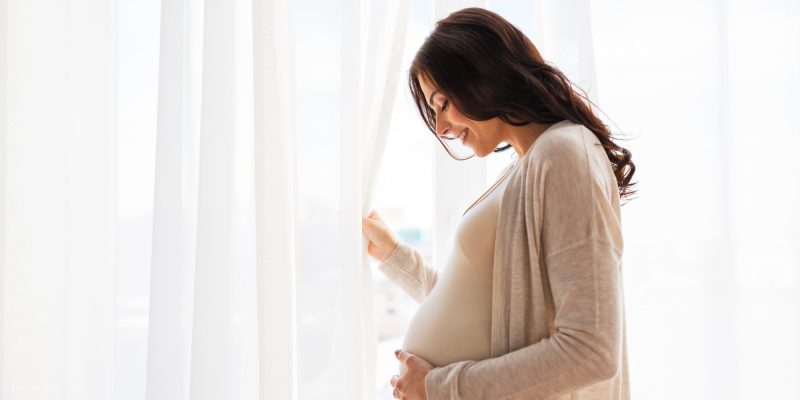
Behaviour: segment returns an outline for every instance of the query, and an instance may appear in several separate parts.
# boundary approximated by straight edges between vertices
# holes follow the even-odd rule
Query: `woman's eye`
[[[445,100],[442,105],[441,110],[443,113],[446,110],[449,105],[449,102],[446,100]]]

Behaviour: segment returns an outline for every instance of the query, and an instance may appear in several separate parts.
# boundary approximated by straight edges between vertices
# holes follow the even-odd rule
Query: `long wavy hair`
[[[435,137],[435,114],[425,98],[419,82],[420,75],[433,84],[467,117],[473,120],[482,121],[498,117],[509,125],[522,126],[532,123],[549,124],[565,120],[583,125],[594,133],[605,150],[617,181],[620,197],[626,200],[635,193],[631,180],[635,170],[630,151],[614,143],[609,129],[593,112],[587,95],[573,84],[559,69],[546,63],[534,45],[520,30],[496,13],[480,8],[464,8],[437,22],[435,28],[417,52],[409,70],[408,81],[410,90],[422,118]],[[508,144],[493,150],[497,152],[506,150],[512,146]]]

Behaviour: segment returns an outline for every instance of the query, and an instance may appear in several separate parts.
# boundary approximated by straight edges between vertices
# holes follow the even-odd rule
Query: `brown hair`
[[[604,148],[615,174],[621,199],[635,194],[631,180],[635,170],[630,151],[614,143],[610,130],[593,112],[588,104],[593,104],[582,91],[575,90],[571,81],[558,69],[546,63],[530,40],[518,29],[496,13],[480,8],[464,8],[437,22],[434,30],[419,49],[410,67],[408,81],[410,90],[421,116],[430,130],[435,134],[435,114],[428,104],[420,85],[418,75],[422,74],[429,82],[434,83],[463,114],[473,120],[482,121],[498,117],[509,125],[522,126],[532,123],[548,124],[566,120],[583,125],[594,133]],[[494,150],[498,152],[512,147],[507,145]]]

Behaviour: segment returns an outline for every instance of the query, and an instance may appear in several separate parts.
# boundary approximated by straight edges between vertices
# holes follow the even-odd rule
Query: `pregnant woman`
[[[390,379],[396,399],[543,399],[617,400],[629,398],[621,260],[623,245],[620,220],[620,199],[633,194],[631,179],[635,170],[629,151],[615,144],[608,129],[593,112],[586,97],[576,92],[562,72],[545,62],[528,38],[499,15],[480,8],[467,8],[439,21],[416,55],[409,72],[409,87],[423,120],[452,157],[461,160],[513,148],[517,159],[504,169],[496,182],[465,211],[457,226],[450,253],[440,273],[427,263],[416,249],[399,242],[376,211],[362,221],[370,255],[380,261],[379,269],[421,304],[408,329],[402,349],[396,352],[401,372]]]

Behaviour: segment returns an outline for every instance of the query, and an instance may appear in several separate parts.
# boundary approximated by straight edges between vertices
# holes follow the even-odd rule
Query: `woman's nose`
[[[451,130],[451,124],[442,118],[438,116],[436,118],[436,132],[438,136],[445,136],[449,134]]]

